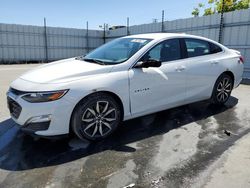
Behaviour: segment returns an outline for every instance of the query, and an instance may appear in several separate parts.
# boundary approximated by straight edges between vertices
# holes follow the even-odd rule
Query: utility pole
[[[89,39],[88,26],[88,20],[86,23],[86,48],[87,54],[89,51]]]
[[[44,18],[44,35],[45,49],[45,62],[48,63],[48,50],[47,35],[47,31],[46,22],[46,18]]]
[[[108,24],[105,24],[104,22],[103,26],[101,25],[99,25],[99,28],[103,29],[103,39],[105,45],[106,42],[106,26],[108,29]]]
[[[224,23],[224,5],[225,7],[224,2],[226,0],[223,0],[222,3],[222,8],[221,13],[220,24],[219,33],[219,37],[218,42],[221,43],[222,42],[222,38]]]
[[[152,18],[152,23],[157,23],[158,21],[158,19],[154,18]]]
[[[161,28],[161,32],[164,32],[164,10],[162,10],[162,17]]]
[[[129,26],[129,17],[127,17],[127,35],[130,35]]]

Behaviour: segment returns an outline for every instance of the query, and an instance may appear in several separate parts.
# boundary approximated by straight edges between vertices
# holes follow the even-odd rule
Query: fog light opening
[[[49,114],[50,115],[46,115],[36,116],[31,118],[24,124],[35,123],[47,122],[51,121],[51,115]]]

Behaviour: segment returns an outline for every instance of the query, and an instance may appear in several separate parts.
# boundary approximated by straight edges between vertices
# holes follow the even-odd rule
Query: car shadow
[[[136,152],[135,148],[128,146],[128,144],[152,137],[158,135],[162,135],[173,129],[180,127],[189,123],[208,118],[209,117],[224,112],[233,107],[238,103],[238,99],[234,97],[231,97],[226,104],[222,106],[216,106],[205,101],[195,103],[168,110],[163,111],[150,115],[138,118],[124,122],[114,134],[104,140],[98,142],[78,141],[74,138],[67,138],[55,140],[41,139],[35,139],[21,132],[16,124],[10,119],[8,119],[0,123],[0,168],[3,169],[13,171],[19,171],[62,164],[78,159],[108,150],[113,150],[123,152]]]

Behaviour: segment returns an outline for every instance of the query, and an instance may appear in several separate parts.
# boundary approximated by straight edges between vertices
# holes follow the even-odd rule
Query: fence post
[[[224,0],[222,2],[222,7],[220,21],[219,33],[219,37],[218,42],[221,43],[222,42],[222,38],[224,23]]]
[[[86,23],[86,48],[87,54],[89,51],[89,39],[88,26],[88,20]]]
[[[48,51],[47,36],[47,31],[46,22],[46,18],[44,18],[44,34],[45,48],[45,62],[48,63]]]
[[[105,45],[106,41],[106,26],[105,22],[103,26],[104,32],[103,37],[104,43]]]
[[[129,17],[127,17],[127,35],[130,35],[129,26]]]
[[[162,10],[162,17],[161,28],[161,32],[164,32],[164,10]]]

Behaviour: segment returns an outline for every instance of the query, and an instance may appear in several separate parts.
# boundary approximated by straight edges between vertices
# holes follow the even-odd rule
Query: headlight
[[[60,90],[60,91],[44,92],[37,92],[25,94],[22,98],[27,101],[32,103],[45,102],[53,101],[57,100],[61,98],[66,94],[68,90]]]

